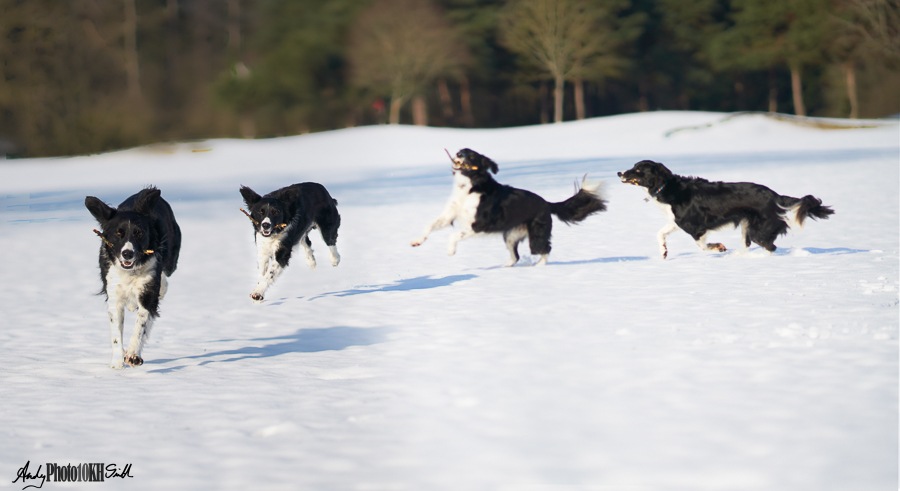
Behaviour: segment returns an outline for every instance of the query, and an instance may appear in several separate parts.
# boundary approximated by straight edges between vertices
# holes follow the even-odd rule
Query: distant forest
[[[166,141],[214,138],[266,138],[372,124],[403,124],[481,128],[538,124],[641,111],[665,110],[768,111],[814,116],[869,118],[900,114],[900,2],[893,0],[0,0],[0,158],[87,154]]]

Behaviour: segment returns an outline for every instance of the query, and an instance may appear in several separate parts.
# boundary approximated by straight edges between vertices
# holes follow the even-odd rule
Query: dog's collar
[[[651,198],[654,199],[658,196],[661,191],[665,188],[668,183],[668,181],[662,185],[654,191],[651,191],[648,189],[649,198],[644,198],[644,201],[648,202]]]
[[[663,184],[654,191],[648,191],[651,197],[655,198],[666,186],[668,184],[668,180],[667,182]]]

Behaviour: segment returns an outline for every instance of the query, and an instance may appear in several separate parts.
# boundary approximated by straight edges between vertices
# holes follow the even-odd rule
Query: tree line
[[[766,111],[833,117],[880,117],[900,113],[900,2],[893,0],[156,0],[0,0],[0,155],[33,157],[92,153],[164,141],[221,137],[263,138],[371,124],[408,124],[462,127],[509,127],[648,110]]]

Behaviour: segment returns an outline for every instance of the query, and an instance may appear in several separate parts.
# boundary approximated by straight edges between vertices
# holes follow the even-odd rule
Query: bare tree
[[[372,92],[390,96],[389,123],[399,124],[401,107],[410,99],[423,94],[425,88],[440,77],[459,75],[466,60],[466,52],[455,31],[444,19],[441,13],[430,0],[377,0],[359,16],[350,36],[348,57],[352,84]],[[417,123],[424,124],[421,119],[426,112],[423,105],[425,101],[422,97],[416,104]]]
[[[830,57],[839,63],[844,74],[848,100],[850,104],[850,119],[858,118],[859,110],[856,77],[857,68],[864,64],[869,54],[874,53],[888,63],[897,63],[900,59],[900,2],[886,0],[835,0],[834,5],[834,14],[832,18],[835,27],[830,30]]]
[[[564,83],[568,80],[576,84],[576,111],[579,118],[584,118],[582,83],[584,79],[594,79],[615,74],[625,61],[616,52],[621,42],[611,24],[611,9],[585,0],[521,0],[510,3],[502,15],[500,24],[501,40],[510,50],[524,57],[526,63],[549,75],[554,82],[554,122],[563,121]]]

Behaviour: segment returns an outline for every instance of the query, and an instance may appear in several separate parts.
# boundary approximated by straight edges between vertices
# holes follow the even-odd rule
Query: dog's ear
[[[655,163],[657,164],[661,174],[667,179],[671,178],[674,174],[665,166],[661,163]]]
[[[487,157],[483,156],[482,157],[482,165],[484,166],[490,170],[495,174],[497,174],[499,170],[498,166],[494,161]]]
[[[250,188],[245,186],[241,186],[240,192],[245,202],[249,207],[260,201],[262,197]]]
[[[117,210],[107,205],[96,197],[88,196],[85,200],[85,206],[98,222],[102,227],[116,214]]]
[[[149,188],[142,191],[135,201],[134,208],[135,211],[143,215],[150,215],[155,206],[160,198],[161,192],[159,189],[153,188]]]

